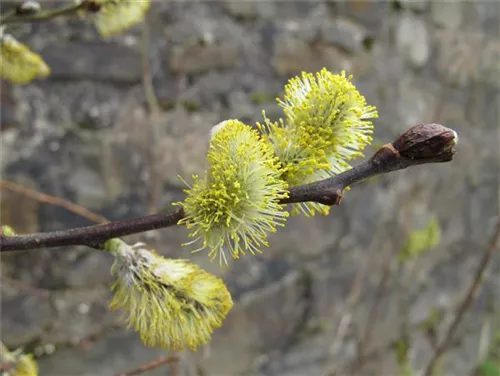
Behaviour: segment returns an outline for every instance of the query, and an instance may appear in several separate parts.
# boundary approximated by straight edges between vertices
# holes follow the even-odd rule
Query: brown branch
[[[163,365],[172,364],[178,362],[178,358],[174,356],[163,356],[153,361],[140,366],[138,368],[115,375],[116,376],[131,376],[138,375],[145,372],[161,366]]]
[[[61,207],[92,222],[101,223],[109,222],[106,218],[87,209],[81,206],[59,197],[39,192],[8,180],[0,180],[0,189],[8,190],[13,192],[18,193],[42,203]]]
[[[0,252],[17,250],[15,251],[40,248],[73,245],[85,245],[97,249],[101,249],[104,242],[112,238],[124,236],[176,225],[178,221],[184,217],[184,213],[181,207],[170,212],[151,215],[104,224],[51,232],[7,237],[0,234]]]
[[[379,150],[367,161],[345,172],[327,179],[314,183],[290,188],[289,197],[281,201],[282,204],[311,201],[327,205],[339,205],[345,188],[377,175],[425,163],[438,163],[450,161],[454,155],[457,136],[455,132],[438,124],[421,124],[410,129],[397,139],[394,143],[385,145]],[[138,218],[125,220],[99,225],[52,232],[15,236],[8,236],[0,235],[0,251],[14,251],[48,247],[75,245],[84,245],[99,249],[105,241],[109,239],[176,225],[184,216],[183,208],[176,208],[170,212],[150,215]]]
[[[466,312],[474,300],[479,289],[482,283],[484,274],[491,260],[494,253],[497,248],[500,237],[500,219],[499,219],[491,239],[485,252],[479,263],[472,282],[467,291],[461,303],[457,309],[456,315],[453,321],[447,330],[443,339],[436,349],[423,374],[425,376],[431,376],[433,373],[437,363],[441,357],[446,351],[452,343],[455,334]]]
[[[97,12],[100,8],[99,3],[94,0],[84,0],[80,2],[45,11],[40,10],[32,13],[25,13],[23,10],[22,4],[16,8],[10,10],[0,16],[0,25],[15,23],[22,23],[42,21],[47,21],[62,16],[68,16],[77,14],[78,11],[84,10],[90,12]]]
[[[146,101],[149,111],[149,123],[151,131],[149,136],[151,145],[148,149],[149,171],[148,186],[149,190],[148,205],[148,214],[156,213],[158,204],[161,186],[161,182],[158,157],[158,140],[160,137],[160,130],[159,126],[161,110],[153,85],[153,78],[150,61],[151,31],[150,22],[152,22],[151,12],[148,12],[142,29],[141,50],[142,76],[142,84]]]

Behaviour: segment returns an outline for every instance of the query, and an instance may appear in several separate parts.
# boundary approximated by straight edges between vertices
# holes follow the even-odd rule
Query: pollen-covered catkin
[[[288,214],[278,202],[287,195],[287,185],[281,178],[280,166],[270,143],[262,139],[257,131],[237,120],[227,120],[213,128],[207,159],[209,164],[205,178],[194,177],[194,183],[185,191],[188,195],[184,202],[177,203],[184,208],[186,217],[178,223],[184,224],[191,230],[190,235],[195,240],[186,244],[202,243],[194,252],[208,248],[211,259],[219,257],[220,262],[227,264],[226,249],[230,257],[238,258],[248,250],[251,254],[260,253],[263,246],[267,246],[267,236],[269,232],[275,232],[278,226],[282,226]]]
[[[233,304],[230,293],[221,279],[208,273],[194,264],[186,260],[174,260],[165,258],[139,244],[131,247],[117,238],[106,242],[105,248],[115,256],[112,272],[116,279],[113,288],[115,293],[110,308],[122,310],[128,326],[139,332],[142,341],[146,346],[167,348],[176,351],[190,348],[194,350],[199,346],[208,342],[214,330],[220,326]]]
[[[264,115],[264,122],[257,124],[264,137],[273,144],[274,150],[282,165],[282,177],[291,187],[324,179],[344,171],[350,168],[348,161],[362,155],[363,149],[371,143],[372,123],[369,119],[378,117],[376,108],[367,104],[365,99],[351,82],[352,76],[346,76],[345,72],[334,74],[325,69],[315,74],[303,72],[300,76],[290,79],[285,88],[284,97],[276,99],[284,111],[285,119],[275,123]],[[299,204],[295,208],[300,208],[305,215],[312,215],[317,211],[327,214],[329,207],[321,204],[308,202]]]
[[[143,21],[146,14],[149,9],[151,4],[151,0],[99,0],[100,9],[95,16],[94,22],[99,33],[103,36],[110,36],[121,33],[123,31]]]
[[[27,354],[22,351],[22,349],[18,349],[13,351],[9,351],[5,345],[0,341],[0,365],[2,365],[3,373],[0,373],[3,376],[38,376],[39,372],[38,365],[34,358],[32,354]]]
[[[37,78],[42,78],[47,77],[50,73],[50,69],[41,57],[26,46],[18,41],[10,35],[0,35],[0,77],[12,82],[19,84],[26,84]]]

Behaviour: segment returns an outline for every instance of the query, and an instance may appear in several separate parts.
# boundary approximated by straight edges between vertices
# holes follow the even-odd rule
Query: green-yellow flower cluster
[[[95,25],[99,33],[104,36],[110,36],[118,34],[127,29],[137,24],[142,22],[151,4],[151,0],[101,0],[99,4],[101,7],[95,16]]]
[[[378,117],[375,107],[367,105],[366,101],[351,81],[352,77],[343,72],[339,75],[323,69],[315,74],[303,72],[301,76],[293,77],[285,87],[284,98],[278,98],[278,104],[284,109],[285,121],[273,122],[264,116],[264,124],[258,124],[259,129],[267,135],[267,139],[273,144],[275,152],[282,164],[282,177],[291,186],[305,184],[324,179],[349,169],[348,161],[362,155],[362,151],[372,140],[370,136],[373,126],[369,119]],[[302,203],[301,208],[306,215],[313,215],[316,210],[327,215],[329,207],[314,203]]]
[[[278,201],[287,196],[287,185],[281,178],[280,166],[271,144],[262,139],[257,131],[237,120],[229,120],[216,126],[212,132],[208,154],[209,167],[204,178],[194,177],[194,184],[185,192],[189,195],[184,202],[179,203],[184,209],[187,216],[179,223],[185,223],[191,231],[190,236],[195,239],[189,244],[199,241],[203,242],[198,250],[210,248],[209,256],[213,259],[218,256],[221,262],[227,263],[226,248],[234,259],[248,251],[253,254],[261,252],[260,247],[267,246],[267,233],[276,231],[277,226],[283,225],[287,215]]]
[[[20,84],[24,84],[28,83],[34,79],[46,77],[50,74],[50,69],[41,57],[26,46],[18,41],[10,35],[2,35],[0,38],[0,77],[12,82]]]
[[[1,341],[0,344],[0,365],[2,365],[3,373],[0,374],[3,376],[38,376],[39,372],[38,365],[31,354],[26,354],[20,349],[11,352],[7,348]]]
[[[189,195],[184,202],[178,203],[184,208],[185,218],[179,222],[186,224],[194,241],[188,243],[202,242],[197,251],[208,248],[209,256],[227,264],[226,248],[235,259],[247,251],[253,254],[261,252],[260,247],[267,245],[267,233],[276,231],[277,226],[283,225],[287,214],[280,203],[287,195],[286,188],[309,183],[330,177],[350,168],[349,161],[362,155],[362,151],[371,142],[372,120],[378,116],[375,107],[369,105],[345,73],[335,74],[323,69],[315,74],[305,73],[291,79],[285,87],[283,98],[278,98],[278,104],[283,108],[285,117],[274,123],[264,115],[264,123],[257,123],[257,131],[237,120],[228,120],[213,128],[208,155],[208,169],[204,178],[194,177],[194,182],[185,192]],[[314,215],[316,211],[327,214],[330,207],[316,203],[301,203],[294,206],[292,213],[302,212],[307,216]]]
[[[189,261],[167,259],[146,248],[141,244],[130,246],[118,239],[113,239],[105,243],[105,248],[115,256],[112,273],[117,279],[113,287],[115,294],[110,305],[111,309],[121,309],[125,314],[127,324],[140,333],[141,339],[147,346],[167,348],[173,350],[194,349],[209,341],[214,330],[220,326],[233,304],[230,294],[222,280],[208,273]]]

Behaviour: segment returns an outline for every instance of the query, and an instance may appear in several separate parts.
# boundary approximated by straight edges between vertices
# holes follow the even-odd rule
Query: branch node
[[[317,201],[318,203],[330,206],[339,206],[343,199],[343,191],[340,189],[334,189],[336,190],[331,190],[326,192],[320,197],[319,197]]]
[[[393,162],[401,157],[399,151],[395,148],[393,144],[389,143],[384,145],[374,154],[370,160],[374,166],[381,167]]]

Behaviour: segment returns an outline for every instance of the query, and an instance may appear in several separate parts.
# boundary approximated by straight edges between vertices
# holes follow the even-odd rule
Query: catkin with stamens
[[[103,36],[110,36],[118,34],[127,29],[143,21],[146,14],[149,9],[151,4],[151,0],[100,0],[99,2],[100,8],[94,17],[94,23],[99,33]]]
[[[199,346],[208,342],[216,328],[220,327],[223,321],[233,304],[230,293],[221,279],[205,271],[187,260],[174,260],[165,258],[139,244],[131,247],[119,239],[113,239],[105,243],[105,248],[115,256],[112,272],[116,279],[113,288],[115,294],[110,305],[111,309],[121,309],[128,326],[138,332],[144,344],[153,347],[161,347],[177,351],[189,348],[194,350]]]
[[[0,31],[0,59],[0,77],[17,84],[26,84],[37,78],[46,78],[50,73],[50,69],[41,56],[32,51],[28,46],[18,41],[13,37]]]
[[[287,195],[287,184],[281,179],[280,164],[273,151],[272,145],[261,138],[257,131],[237,120],[228,120],[214,127],[211,135],[210,146],[207,157],[209,166],[204,178],[194,177],[194,183],[185,191],[188,195],[184,202],[177,203],[184,208],[186,215],[179,223],[185,224],[191,231],[189,236],[195,239],[190,244],[199,242],[202,244],[194,252],[209,248],[210,259],[219,258],[221,264],[227,264],[226,249],[235,260],[248,251],[252,254],[261,253],[261,248],[268,245],[267,239],[268,233],[276,231],[277,227],[283,225],[288,214],[278,202]]]
[[[346,76],[345,72],[334,74],[325,69],[315,74],[303,72],[300,76],[290,79],[285,88],[283,98],[278,98],[278,104],[284,109],[285,121],[273,122],[264,115],[264,122],[257,124],[264,137],[273,144],[274,150],[282,165],[282,177],[291,187],[324,179],[344,171],[350,168],[348,161],[363,155],[362,150],[371,143],[372,123],[370,119],[378,117],[375,107],[367,105],[366,101],[351,81],[352,76]],[[298,212],[298,207],[305,215],[313,215],[316,210],[327,215],[329,206],[309,202],[296,204],[294,212]]]

